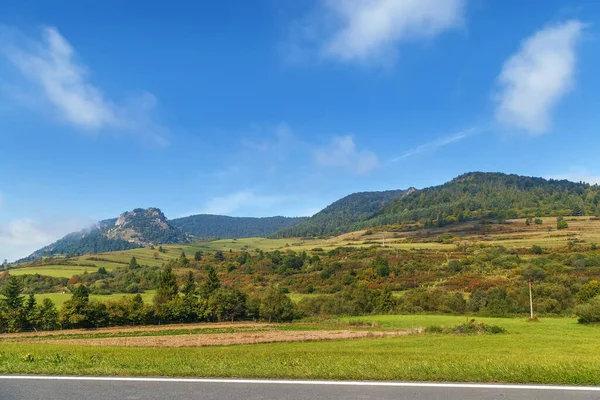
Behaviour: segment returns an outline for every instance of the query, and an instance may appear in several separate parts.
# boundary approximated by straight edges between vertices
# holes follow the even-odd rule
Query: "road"
[[[376,399],[380,400],[397,399],[423,400],[440,399],[448,400],[493,399],[561,400],[568,399],[600,399],[600,387],[569,387],[526,385],[503,385],[431,383],[291,381],[212,379],[127,378],[18,376],[0,376],[0,400],[75,400],[140,399],[157,400],[170,399],[185,400],[200,399],[204,400],[271,399],[283,400],[344,399]]]

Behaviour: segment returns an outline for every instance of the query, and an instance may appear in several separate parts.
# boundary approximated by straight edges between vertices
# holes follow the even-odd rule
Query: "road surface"
[[[229,400],[270,399],[284,400],[343,399],[376,399],[380,400],[397,399],[423,400],[440,399],[448,400],[503,399],[553,400],[574,399],[600,399],[600,387],[568,387],[532,385],[502,385],[434,383],[376,382],[281,381],[269,380],[200,379],[134,378],[23,376],[0,376],[0,400],[68,400],[147,399],[152,400],[175,399]]]

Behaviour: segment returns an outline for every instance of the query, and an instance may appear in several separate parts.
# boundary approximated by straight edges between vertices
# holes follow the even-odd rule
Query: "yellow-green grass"
[[[96,272],[99,267],[64,265],[43,265],[45,266],[10,269],[10,275],[16,275],[37,274],[46,276],[70,278],[74,275],[80,275],[87,271],[89,273]]]
[[[302,299],[307,298],[311,298],[319,296],[327,296],[330,294],[316,293],[309,293],[311,294],[303,293],[289,293],[288,295],[293,302],[297,303],[301,301]],[[394,297],[399,298],[403,296],[406,291],[393,291],[392,293]]]
[[[38,302],[44,301],[42,299],[48,298],[52,300],[59,309],[65,301],[69,300],[72,296],[72,294],[67,292],[68,293],[48,293],[36,294],[35,296]],[[119,300],[123,297],[133,296],[136,294],[131,294],[115,293],[117,294],[103,295],[90,295],[90,300],[98,301],[103,302]],[[150,304],[152,301],[156,290],[149,290],[141,294],[143,301]]]
[[[247,345],[195,348],[158,348],[92,347],[52,344],[0,343],[0,373],[17,374],[129,375],[320,379],[343,379],[490,382],[499,382],[596,385],[600,384],[600,327],[578,325],[573,318],[555,319],[548,318],[534,324],[521,319],[481,319],[487,323],[503,326],[510,333],[493,335],[418,334],[393,338],[318,342]],[[424,327],[436,324],[452,326],[465,321],[465,317],[419,315],[415,316],[370,316],[345,319],[376,323],[388,328]]]

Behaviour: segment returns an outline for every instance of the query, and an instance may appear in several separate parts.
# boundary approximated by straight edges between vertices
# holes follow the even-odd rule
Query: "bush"
[[[559,230],[568,228],[568,224],[566,220],[564,218],[560,217],[558,218],[557,219],[557,229],[559,229]]]
[[[594,298],[589,302],[585,304],[580,305],[576,307],[575,312],[578,318],[578,322],[581,324],[585,324],[596,323],[600,322],[600,296]]]
[[[533,245],[531,248],[531,252],[534,254],[538,255],[543,254],[543,250],[541,246],[537,245]]]

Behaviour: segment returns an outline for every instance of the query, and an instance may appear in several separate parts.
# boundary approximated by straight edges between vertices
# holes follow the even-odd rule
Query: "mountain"
[[[600,214],[600,187],[581,182],[577,183],[564,180],[556,180],[500,173],[471,172],[460,176],[444,184],[420,190],[391,202],[378,211],[372,218],[362,224],[362,228],[373,226],[421,221],[426,224],[434,223],[441,225],[461,221],[485,218],[500,219],[543,216],[596,215]]]
[[[257,237],[267,237],[279,231],[296,225],[306,220],[308,217],[280,217],[282,216],[260,218],[248,217],[233,217],[217,215],[201,214],[170,220],[171,224],[176,227],[185,232],[198,237],[209,238],[234,238]]]
[[[30,256],[18,261],[21,262],[28,261],[54,255],[81,254],[125,250],[158,244],[179,243],[189,241],[187,234],[170,224],[159,208],[149,208],[147,209],[137,209],[122,214],[117,218],[102,220],[92,227],[78,232],[71,233],[57,241],[34,252]]]
[[[376,192],[362,192],[349,195],[331,204],[307,220],[298,224],[293,227],[282,230],[276,233],[273,237],[292,237],[334,235],[340,234],[352,230],[355,224],[368,220],[378,211],[387,204],[401,198],[406,195],[415,191],[414,187],[407,190],[396,190]]]

